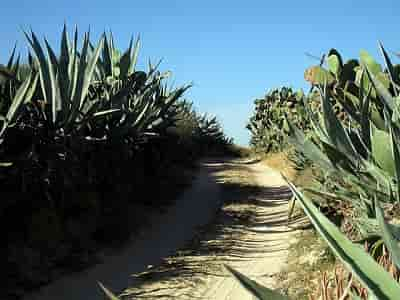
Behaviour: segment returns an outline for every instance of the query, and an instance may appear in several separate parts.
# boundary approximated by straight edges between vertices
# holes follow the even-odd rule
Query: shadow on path
[[[220,187],[212,174],[212,169],[205,167],[201,167],[199,172],[191,187],[184,191],[177,201],[162,214],[154,214],[149,221],[151,227],[145,228],[137,235],[132,237],[133,241],[113,256],[104,257],[104,262],[82,272],[66,276],[24,297],[25,300],[91,300],[104,299],[104,295],[96,282],[101,282],[111,290],[116,292],[121,291],[132,284],[131,275],[145,271],[148,265],[159,265],[163,263],[163,258],[168,257],[175,254],[177,249],[182,249],[194,235],[198,227],[208,223],[214,218],[217,210],[221,205]]]
[[[177,299],[194,298],[189,287],[198,285],[204,276],[227,277],[220,265],[240,261],[249,261],[265,256],[271,257],[276,253],[287,249],[287,242],[279,239],[276,235],[295,230],[289,228],[286,207],[279,211],[268,209],[285,205],[292,196],[290,189],[286,186],[276,187],[260,187],[248,178],[252,176],[247,163],[238,163],[215,160],[209,160],[204,163],[204,168],[211,174],[221,190],[221,197],[223,204],[217,213],[217,217],[208,224],[198,228],[196,236],[182,250],[177,252],[176,255],[165,258],[160,266],[150,268],[144,272],[134,274],[129,288],[121,295],[127,299]],[[225,180],[229,173],[232,177],[239,176],[248,177],[243,180]],[[196,215],[196,210],[191,210],[191,216]],[[294,218],[291,222],[297,222]],[[175,291],[172,295],[171,291]],[[180,291],[177,295],[176,291]]]

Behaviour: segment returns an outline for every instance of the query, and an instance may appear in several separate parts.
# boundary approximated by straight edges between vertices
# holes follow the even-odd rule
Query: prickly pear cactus
[[[255,108],[253,116],[250,119],[247,128],[251,133],[251,144],[257,151],[261,152],[280,151],[287,143],[289,129],[286,118],[299,127],[305,129],[309,126],[304,107],[304,93],[301,91],[296,93],[291,88],[283,87],[282,88],[273,90],[266,94],[264,98],[255,100]]]

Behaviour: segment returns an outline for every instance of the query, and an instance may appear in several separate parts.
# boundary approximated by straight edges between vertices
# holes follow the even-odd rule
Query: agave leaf
[[[57,113],[61,108],[61,97],[58,97],[59,93],[58,90],[58,86],[56,82],[56,73],[58,70],[58,62],[56,57],[53,51],[48,43],[46,39],[45,38],[45,43],[47,48],[48,56],[47,62],[48,66],[49,74],[50,75],[51,95],[52,95],[50,105],[51,103],[52,112],[52,116],[53,124],[55,124],[57,120]]]
[[[325,141],[320,141],[321,145],[324,150],[324,152],[328,158],[336,168],[340,168],[346,171],[347,172],[351,172],[353,173],[354,166],[352,162],[346,155],[341,152],[335,147],[328,143],[323,142]]]
[[[121,110],[119,109],[110,109],[108,110],[100,111],[93,114],[93,117],[98,117],[105,116],[111,114],[115,112],[119,112]]]
[[[327,61],[329,71],[335,75],[336,79],[339,79],[341,68],[340,62],[338,56],[334,54],[332,54],[328,56]]]
[[[76,70],[77,74],[76,84],[69,113],[65,126],[67,131],[71,130],[72,126],[76,119],[78,114],[79,114],[79,110],[84,98],[86,95],[84,90],[86,69],[87,69],[87,61],[86,63],[87,57],[89,40],[89,36],[88,32],[85,36],[83,44],[82,53],[81,53],[78,66]]]
[[[388,229],[391,235],[398,241],[400,241],[400,226],[388,223],[386,223]],[[363,239],[357,242],[358,244],[363,245],[364,245],[366,240],[370,242],[375,242],[379,239],[383,244],[383,240],[381,239],[383,235],[381,231],[376,235],[371,235],[371,236],[365,239]],[[374,219],[370,218],[367,221],[373,224],[377,227],[381,229],[377,219],[375,217]],[[374,252],[371,252],[372,256],[374,256]],[[376,212],[374,211],[375,216],[376,216]],[[376,199],[372,200],[375,201],[375,200]]]
[[[391,122],[390,121],[389,131],[390,129],[391,143],[392,155],[394,159],[395,168],[395,172],[397,185],[397,201],[400,202],[400,153],[399,144],[400,142],[398,137],[395,133],[392,126]]]
[[[369,115],[370,107],[370,95],[371,89],[370,89],[363,99],[361,110],[361,116],[360,121],[362,138],[368,150],[371,151],[371,134],[370,113]]]
[[[363,159],[362,163],[366,172],[372,176],[375,179],[380,191],[386,196],[389,196],[390,191],[386,188],[391,185],[389,184],[391,179],[391,178],[387,172],[386,172],[380,167],[374,163]],[[366,187],[364,188],[373,189],[373,187]],[[361,185],[361,180],[360,183]]]
[[[371,149],[372,155],[374,159],[383,170],[387,172],[390,176],[395,177],[396,174],[395,163],[392,156],[391,137],[386,131],[380,130],[372,126],[371,137]]]
[[[277,292],[267,288],[250,279],[244,275],[237,271],[227,265],[225,265],[225,267],[242,286],[252,294],[261,300],[289,300],[289,298],[280,294]]]
[[[88,62],[86,62],[88,49],[89,39],[88,33],[85,37],[83,48],[79,64],[78,75],[75,94],[73,98],[72,105],[68,120],[68,129],[71,129],[73,123],[78,116],[80,107],[84,104],[84,101],[87,95],[89,87],[96,64],[101,50],[103,46],[103,42],[104,38],[101,38],[95,51],[93,55],[90,57]]]
[[[21,73],[19,72],[20,68],[20,61],[21,57],[19,54],[18,56],[15,63],[12,68],[12,71],[16,76],[19,82],[20,79],[21,81]],[[23,77],[22,79],[24,79]]]
[[[384,58],[385,64],[389,74],[391,82],[392,82],[393,86],[400,83],[398,77],[397,79],[394,70],[394,68],[388,55],[381,42],[379,42],[379,47],[381,51]],[[398,95],[397,89],[395,88],[394,87],[395,95]]]
[[[73,59],[74,64],[71,68],[71,75],[72,83],[69,88],[70,88],[71,95],[69,106],[68,114],[63,125],[67,130],[71,129],[73,123],[76,119],[83,101],[84,90],[83,89],[87,64],[88,37],[88,34],[85,34],[82,50],[78,58],[78,52],[75,53],[74,61]]]
[[[149,58],[148,67],[149,69],[147,77],[150,78],[155,75],[162,61],[162,59],[161,59],[154,65],[152,64],[150,59]],[[168,78],[170,74],[170,72],[168,71],[162,74],[159,79],[166,78]]]
[[[363,173],[357,175],[367,174],[372,177],[358,176],[354,176],[348,173],[346,177],[346,181],[353,184],[353,186],[358,192],[357,197],[361,195],[371,195],[371,194],[379,196],[379,200],[386,202],[390,202],[389,195],[390,191],[387,189],[389,182],[387,174],[383,173],[381,169],[374,164],[366,160],[362,161],[363,169]],[[369,199],[363,199],[367,202],[372,205]]]
[[[100,54],[101,49],[103,46],[103,39],[100,39],[100,40],[96,49],[94,53],[90,58],[88,62],[87,67],[85,71],[85,79],[83,85],[83,93],[81,99],[81,103],[82,103],[87,94],[88,90],[96,65],[98,59]]]
[[[289,222],[292,217],[294,212],[295,207],[296,199],[295,197],[292,197],[289,202],[288,205],[289,206],[288,213],[288,220]]]
[[[391,230],[386,222],[384,218],[384,213],[379,203],[380,202],[375,199],[375,206],[376,216],[380,227],[382,232],[382,235],[384,242],[388,249],[391,255],[391,257],[393,261],[398,268],[400,268],[400,249],[397,243],[392,234]]]
[[[356,164],[358,162],[359,158],[355,149],[346,131],[343,127],[341,123],[337,118],[333,110],[331,102],[326,92],[327,91],[321,91],[322,104],[324,115],[324,123],[331,142],[332,144],[338,148],[338,150],[344,154]]]
[[[313,161],[318,163],[323,169],[327,171],[331,170],[335,170],[335,168],[331,162],[321,150],[310,140],[305,137],[304,133],[295,126],[291,124],[290,120],[287,120],[290,131],[290,135],[295,145],[299,151],[303,152],[306,157]]]
[[[367,254],[363,248],[353,243],[326,217],[318,210],[306,196],[299,192],[295,186],[290,183],[288,183],[293,192],[302,205],[304,210],[317,230],[333,251],[350,271],[366,286],[371,293],[381,300],[387,300],[396,299],[400,293],[400,285],[368,254]]]
[[[369,105],[370,110],[369,115],[369,117],[374,124],[378,129],[385,130],[385,123],[381,116],[375,107],[371,105]],[[354,103],[358,103],[360,102],[358,98],[349,92],[345,90],[344,93],[346,97]],[[368,94],[371,92],[367,91],[367,95]],[[369,90],[371,90],[372,87],[371,86]],[[364,100],[363,105],[365,102]]]
[[[390,109],[393,113],[393,116],[399,117],[399,115],[396,104],[395,103],[395,99],[390,95],[389,91],[385,87],[380,80],[378,80],[374,74],[370,71],[368,65],[365,65],[366,69],[365,69],[367,74],[371,81],[377,93],[385,106]]]
[[[325,129],[319,121],[320,118],[315,117],[309,102],[309,101],[304,100],[304,105],[307,115],[308,119],[309,118],[311,125],[313,129],[313,132],[317,134],[320,140],[321,140],[327,143],[329,142],[328,139],[328,134],[327,134]]]
[[[35,74],[35,75],[31,83],[30,87],[26,93],[24,99],[24,103],[26,103],[30,102],[36,90],[37,83],[39,78],[39,74]]]
[[[389,75],[383,72],[376,74],[376,79],[380,81],[385,88],[388,89],[390,88],[390,79]]]
[[[119,64],[120,74],[120,78],[124,78],[128,77],[131,68],[132,52],[132,48],[133,38],[131,38],[128,49],[125,52],[121,57]]]
[[[14,122],[15,121],[17,117],[17,113],[20,107],[23,103],[25,99],[25,95],[27,92],[29,88],[31,82],[31,78],[32,74],[30,73],[28,77],[19,88],[16,93],[9,109],[6,116],[6,123],[10,124]]]
[[[68,105],[69,105],[73,104],[71,102],[73,98],[74,97],[78,79],[78,68],[79,66],[78,61],[77,44],[78,36],[78,32],[77,28],[75,28],[74,37],[72,46],[70,50],[70,61],[68,67],[68,71],[69,81],[67,98],[69,102]],[[72,62],[71,60],[72,57]]]
[[[53,50],[49,44],[47,40],[48,39],[44,39],[48,55],[50,62],[48,62],[49,67],[50,66],[53,65],[53,68],[56,73],[58,69],[58,61],[56,56]]]
[[[374,60],[372,56],[368,55],[370,54],[364,50],[361,50],[360,53],[360,60],[369,70],[373,75],[377,75],[377,74],[382,72],[382,69],[380,65]]]
[[[102,53],[102,58],[103,64],[105,71],[106,76],[112,76],[113,74],[113,69],[112,54],[111,41],[109,42],[105,33],[104,34],[104,47]]]
[[[108,299],[113,300],[120,300],[119,298],[108,289],[100,282],[98,282],[98,283],[100,287],[103,291],[107,297]]]
[[[65,116],[67,109],[69,105],[70,97],[69,93],[70,79],[69,73],[70,55],[70,48],[68,36],[66,26],[64,25],[61,42],[60,57],[58,67],[58,82],[62,107],[62,111]]]
[[[150,108],[151,108],[151,104],[152,103],[148,102],[137,116],[135,116],[135,120],[133,121],[132,126],[136,132],[139,128],[143,128],[144,126],[145,119],[148,118],[147,113]]]
[[[32,55],[30,50],[28,50],[28,63],[32,70],[34,68],[35,64],[35,62]]]
[[[12,67],[14,63],[14,59],[16,51],[16,44],[15,44],[11,55],[6,66],[8,70],[9,68],[9,71]]]
[[[160,111],[160,114],[164,114],[180,97],[189,89],[193,86],[190,84],[180,88],[179,88],[174,91],[165,99]]]
[[[42,48],[35,34],[31,30],[31,38],[25,31],[24,33],[34,51],[39,63],[39,67],[40,79],[41,85],[45,99],[48,104],[52,104],[53,96],[52,79],[51,79],[54,74],[52,76],[50,73],[48,61],[45,56]]]
[[[366,72],[364,68],[358,67],[356,73],[355,79],[355,83],[358,87],[359,89],[359,93],[358,98],[361,99],[363,98],[363,94],[365,94],[371,89],[372,85],[372,84],[370,80],[366,74]],[[376,98],[376,93],[374,89],[371,92],[371,96],[374,98]]]

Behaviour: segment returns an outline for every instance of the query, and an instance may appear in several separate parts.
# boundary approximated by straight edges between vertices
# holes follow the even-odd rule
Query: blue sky
[[[233,136],[238,144],[247,144],[249,136],[244,126],[251,113],[253,101],[256,97],[262,97],[268,89],[288,85],[296,88],[307,88],[303,75],[304,69],[317,62],[306,56],[305,51],[318,56],[335,46],[346,58],[357,57],[359,49],[365,49],[377,57],[377,41],[381,40],[388,50],[400,52],[398,29],[399,25],[400,1],[381,0],[377,1],[290,1],[286,0],[270,1],[208,1],[134,1],[71,0],[67,1],[20,0],[16,1],[3,0],[0,13],[0,63],[5,63],[15,42],[22,52],[27,48],[20,29],[30,27],[41,36],[45,35],[53,45],[58,45],[60,33],[64,22],[72,29],[76,24],[81,32],[89,28],[96,38],[105,30],[112,30],[119,47],[126,48],[131,35],[141,34],[142,44],[140,60],[144,64],[150,57],[153,61],[163,57],[162,70],[172,70],[175,84],[194,82],[194,87],[187,95],[199,110],[217,115],[224,126],[228,135]]]

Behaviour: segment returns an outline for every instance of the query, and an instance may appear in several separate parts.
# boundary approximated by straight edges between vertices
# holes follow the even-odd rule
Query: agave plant
[[[347,202],[351,204],[353,212],[351,216],[363,237],[380,236],[389,250],[394,263],[399,268],[398,225],[386,222],[382,206],[392,205],[399,201],[400,172],[399,139],[399,125],[397,99],[399,93],[398,76],[384,48],[380,45],[385,60],[386,71],[363,50],[360,55],[360,65],[354,64],[352,79],[346,82],[340,80],[343,69],[337,52],[329,55],[330,69],[319,69],[323,73],[330,74],[335,77],[333,86],[329,87],[325,76],[323,83],[315,80],[320,93],[322,105],[322,114],[320,120],[311,115],[314,134],[312,138],[306,138],[298,128],[291,126],[292,133],[299,149],[318,166],[324,168],[329,185],[325,184],[322,192],[308,189],[311,194],[320,199],[334,198],[338,202]],[[370,273],[364,269],[369,263],[363,260],[361,253],[353,256],[352,263],[341,256],[341,252],[354,246],[348,241],[340,241],[336,243],[326,236],[327,226],[323,222],[324,217],[313,208],[305,196],[292,187],[307,213],[317,228],[337,254],[378,299],[395,299],[394,295],[381,295],[373,288],[394,281],[385,275],[379,275],[386,280],[379,285],[371,282],[377,279],[377,273]],[[346,124],[336,117],[332,107],[332,99],[341,103],[352,121]],[[392,286],[398,289],[398,282]],[[337,236],[342,234],[337,230]],[[353,85],[353,90],[348,89]]]
[[[162,73],[150,63],[148,71],[135,70],[140,40],[131,43],[124,53],[116,49],[112,37],[101,36],[98,42],[92,44],[89,33],[84,34],[82,46],[78,50],[78,30],[73,31],[73,39],[69,38],[67,29],[64,25],[59,50],[55,50],[45,39],[43,44],[32,31],[24,33],[31,50],[25,64],[21,64],[15,48],[6,66],[0,66],[0,180],[3,190],[0,211],[2,223],[17,228],[21,218],[26,220],[24,227],[15,237],[7,234],[10,243],[16,242],[25,231],[29,231],[31,219],[42,219],[43,213],[54,221],[54,228],[61,228],[57,238],[70,240],[78,237],[69,235],[68,222],[81,222],[82,228],[88,223],[85,213],[93,220],[88,234],[92,235],[103,227],[113,230],[107,218],[118,215],[119,221],[126,215],[126,201],[138,200],[125,192],[133,190],[132,185],[143,170],[151,168],[149,161],[152,157],[143,158],[158,137],[168,138],[166,130],[177,123],[179,111],[178,102],[190,85],[171,89],[166,82],[170,72]],[[5,213],[17,207],[20,215]]]
[[[290,125],[294,140],[299,149],[311,160],[324,169],[326,178],[330,178],[322,191],[310,191],[322,198],[332,198],[333,194],[328,191],[334,191],[334,198],[350,202],[357,208],[359,228],[364,236],[379,233],[374,210],[374,198],[383,203],[393,204],[399,200],[399,179],[398,175],[399,151],[397,110],[396,98],[398,94],[398,84],[391,80],[389,88],[387,80],[392,69],[385,50],[381,47],[388,67],[386,73],[382,73],[382,68],[365,52],[361,53],[361,69],[354,67],[362,82],[366,82],[367,88],[358,87],[357,96],[345,90],[353,82],[347,82],[344,88],[337,86],[334,90],[320,84],[318,87],[322,104],[322,114],[319,118],[309,114],[313,127],[313,136],[308,138],[295,126]],[[344,108],[350,117],[350,122],[344,122],[335,115],[332,105],[333,100],[344,104]]]
[[[195,131],[195,135],[197,139],[199,144],[206,149],[210,149],[218,147],[224,147],[228,145],[232,144],[232,140],[226,137],[222,129],[221,125],[215,116],[208,116],[207,114],[203,114],[198,116],[196,121],[197,125]]]
[[[385,70],[365,51],[360,52],[360,62],[351,60],[344,64],[337,50],[330,50],[327,59],[327,66],[316,66],[306,70],[305,77],[318,91],[321,103],[319,112],[312,109],[309,102],[304,104],[313,129],[307,135],[287,118],[293,142],[301,152],[322,171],[321,189],[306,189],[307,195],[289,183],[290,187],[314,226],[336,255],[364,286],[368,291],[369,299],[397,299],[400,292],[400,284],[359,245],[351,241],[325,216],[321,213],[315,203],[321,206],[328,200],[334,200],[333,205],[337,207],[342,203],[350,204],[352,212],[347,216],[356,224],[362,237],[367,238],[379,236],[388,249],[395,268],[400,268],[400,250],[398,244],[400,238],[398,225],[387,221],[387,209],[397,204],[400,198],[400,155],[399,148],[400,144],[398,104],[400,91],[399,82],[400,78],[398,65],[394,66],[384,48],[380,45],[385,63]],[[233,274],[244,286],[261,299],[278,299],[282,297],[260,286],[234,270],[230,270]],[[348,116],[345,120],[339,117],[333,108],[338,102]]]

